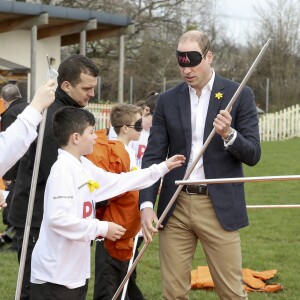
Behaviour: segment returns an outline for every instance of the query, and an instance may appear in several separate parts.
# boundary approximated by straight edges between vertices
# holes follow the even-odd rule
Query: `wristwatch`
[[[232,128],[232,129],[226,138],[223,138],[223,140],[227,143],[233,138],[235,133],[235,129]]]

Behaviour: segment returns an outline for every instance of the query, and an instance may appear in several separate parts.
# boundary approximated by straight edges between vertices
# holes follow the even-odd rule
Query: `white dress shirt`
[[[200,151],[203,145],[204,130],[209,102],[214,81],[215,77],[215,73],[212,68],[212,75],[210,81],[203,88],[200,97],[196,94],[196,90],[189,86],[191,113],[192,140],[191,151],[187,169],[189,169],[193,162],[196,157]],[[205,175],[203,165],[203,155],[197,164],[194,169],[190,176],[190,180],[198,180],[205,179]]]

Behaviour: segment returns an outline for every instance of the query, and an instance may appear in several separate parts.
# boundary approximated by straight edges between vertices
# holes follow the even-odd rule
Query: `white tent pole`
[[[250,209],[261,209],[278,208],[300,208],[300,204],[291,204],[283,205],[279,204],[281,205],[247,205],[247,208]]]
[[[132,253],[133,253],[131,258],[129,262],[127,274],[128,272],[132,266],[136,250],[139,236],[139,232],[138,232],[134,239],[134,244]],[[127,281],[123,289],[121,300],[124,300],[125,298],[128,285],[128,281]]]
[[[30,232],[32,216],[34,204],[35,195],[38,175],[40,163],[42,146],[43,142],[44,132],[47,114],[47,109],[45,109],[43,114],[43,118],[40,127],[39,131],[36,151],[33,172],[29,199],[25,227],[20,260],[20,264],[18,274],[17,285],[16,289],[15,300],[19,300],[21,296],[21,291],[23,282],[24,270],[27,252],[28,243]]]
[[[40,125],[37,142],[35,157],[33,170],[32,177],[30,192],[28,203],[27,213],[25,226],[21,253],[19,270],[18,271],[18,276],[15,296],[15,300],[19,300],[21,296],[22,285],[23,283],[24,271],[26,259],[28,244],[30,233],[31,224],[34,205],[38,175],[41,157],[41,153],[43,144],[44,134],[47,116],[48,109],[46,108],[43,113],[43,118]],[[51,71],[50,61],[48,55],[46,55],[49,71],[48,75],[48,79],[56,79],[58,74],[55,70]]]
[[[258,182],[279,181],[300,180],[300,175],[285,175],[283,176],[271,176],[251,177],[246,177],[226,178],[213,179],[193,180],[179,180],[175,181],[176,186],[177,185],[185,185],[212,184],[219,184],[230,183],[251,182]]]

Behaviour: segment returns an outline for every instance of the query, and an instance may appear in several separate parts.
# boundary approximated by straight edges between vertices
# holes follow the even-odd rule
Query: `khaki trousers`
[[[212,276],[218,296],[223,300],[247,299],[247,295],[242,286],[242,261],[239,231],[227,231],[222,228],[215,214],[210,197],[205,195],[189,195],[182,191],[178,197],[176,207],[164,229],[159,232],[159,250],[163,290],[164,298],[170,300],[179,300],[188,299],[188,293],[191,287],[191,279],[192,261],[196,248],[198,240],[202,243],[208,266]]]

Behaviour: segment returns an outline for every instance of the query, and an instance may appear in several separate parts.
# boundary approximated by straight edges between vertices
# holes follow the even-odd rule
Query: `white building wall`
[[[7,60],[24,66],[30,68],[30,59],[31,37],[31,31],[25,30],[16,31],[1,33],[0,36],[1,45],[0,50],[0,57]]]
[[[55,59],[55,63],[51,67],[57,70],[60,63],[60,36],[56,36],[54,37],[43,39],[38,41],[37,48],[36,69],[37,75],[36,82],[36,86],[38,86],[44,81],[47,79],[47,73],[48,67],[46,55]]]
[[[31,68],[31,30],[19,30],[10,32],[2,33],[0,35],[1,46],[0,49],[0,57],[6,60],[22,65],[26,67]],[[49,58],[52,57],[55,59],[55,64],[51,66],[57,70],[60,63],[60,48],[60,36],[56,36],[37,41],[36,58],[36,79],[35,86],[37,87],[44,82],[47,78],[47,74],[48,66],[46,56],[48,53]],[[30,95],[30,73],[28,79],[28,99],[32,98]]]

